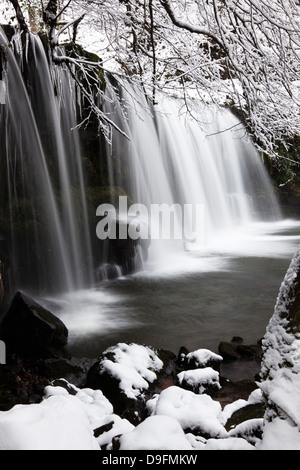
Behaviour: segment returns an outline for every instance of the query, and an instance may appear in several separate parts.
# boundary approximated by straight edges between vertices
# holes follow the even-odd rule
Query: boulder
[[[195,392],[200,394],[205,393],[209,394],[221,388],[219,381],[219,373],[210,367],[201,368],[190,370],[180,372],[177,376],[179,384],[182,388]]]
[[[222,341],[224,342],[220,342],[218,349],[218,350],[220,354],[224,359],[225,360],[233,360],[238,359],[242,356],[241,355],[238,351],[238,345],[239,344]]]
[[[146,400],[155,393],[160,391],[166,378],[170,375],[173,363],[176,359],[175,354],[162,350],[155,350],[150,347],[133,343],[129,344],[123,343],[119,343],[103,352],[98,361],[92,366],[88,372],[85,387],[97,390],[100,389],[113,405],[115,413],[129,420],[132,424],[137,425],[145,414]]]
[[[68,339],[68,331],[63,322],[28,296],[21,292],[17,292],[14,297],[9,308],[3,318],[0,325],[0,337],[5,342],[8,353],[16,353],[25,358],[39,358],[52,357],[56,355],[67,345]]]
[[[220,371],[220,366],[223,360],[223,357],[207,349],[202,348],[191,352],[185,353],[183,349],[180,350],[181,366],[184,370],[190,370],[199,368],[203,368],[210,367],[216,371]]]
[[[262,355],[262,348],[260,344],[248,345],[244,345],[242,339],[239,337],[237,341],[235,336],[229,343],[224,341],[220,343],[218,349],[219,353],[223,358],[225,360],[234,360],[239,359],[245,357],[254,359],[260,362]]]

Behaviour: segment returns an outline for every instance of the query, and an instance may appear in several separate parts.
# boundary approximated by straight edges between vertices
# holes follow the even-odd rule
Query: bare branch
[[[27,24],[24,17],[23,13],[19,4],[18,0],[9,0],[10,2],[13,6],[15,10],[16,14],[17,20],[19,24],[21,31],[28,33],[29,31]]]

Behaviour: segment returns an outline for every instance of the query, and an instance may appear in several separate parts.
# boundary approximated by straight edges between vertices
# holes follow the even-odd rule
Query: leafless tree
[[[65,0],[58,12],[58,0],[51,0],[45,5],[41,1],[44,21],[49,31],[54,61],[67,63],[86,77],[88,84],[93,76],[92,71],[96,66],[117,76],[124,75],[144,88],[155,104],[157,93],[177,94],[183,99],[186,107],[191,111],[191,98],[196,98],[208,104],[212,103],[238,110],[259,147],[270,155],[276,155],[276,146],[295,135],[299,135],[300,123],[299,103],[300,63],[300,3],[295,0],[203,0],[78,0]],[[97,50],[102,59],[99,63],[91,63],[82,57],[65,58],[54,53],[61,35],[71,28],[77,33],[79,25],[78,41],[88,46],[86,38],[97,42]],[[97,112],[101,121],[109,126],[113,125],[95,104],[88,89],[81,89],[90,103],[91,112]],[[18,12],[18,0],[8,0],[15,6],[21,29],[25,31],[24,22]],[[63,26],[58,25],[62,10],[70,17]]]

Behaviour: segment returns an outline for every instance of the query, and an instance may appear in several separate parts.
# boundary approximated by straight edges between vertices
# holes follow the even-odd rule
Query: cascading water
[[[198,205],[203,207],[203,232],[201,238],[201,245],[164,240],[152,241],[149,251],[151,261],[163,263],[167,254],[177,254],[185,249],[226,249],[225,239],[233,239],[243,228],[246,232],[250,224],[261,221],[272,221],[281,219],[280,211],[266,171],[260,158],[252,143],[245,140],[245,129],[230,111],[200,107],[196,110],[197,120],[189,116],[180,117],[181,101],[161,96],[154,110],[141,91],[126,85],[119,91],[110,86],[110,102],[114,103],[114,107],[107,105],[106,111],[130,137],[128,144],[122,135],[114,132],[110,149],[111,161],[116,166],[115,160],[118,155],[118,174],[111,165],[111,185],[123,185],[118,175],[123,175],[127,168],[129,176],[126,182],[126,189],[134,201],[146,205],[149,215],[153,204],[172,206],[177,203],[182,207],[189,205],[194,208]],[[186,225],[192,230],[192,213],[185,213],[186,218],[190,217]],[[182,217],[173,224],[182,225]],[[200,118],[202,125],[197,122]]]
[[[102,108],[130,139],[112,129],[112,145],[104,145],[96,117],[86,127],[77,125],[86,117],[83,97],[65,66],[52,64],[38,36],[29,36],[24,47],[17,35],[11,47],[0,28],[0,80],[4,81],[7,92],[0,100],[0,261],[10,267],[11,295],[18,289],[26,290],[65,322],[70,334],[69,341],[81,356],[94,357],[101,349],[119,341],[134,341],[174,350],[184,344],[188,348],[213,347],[233,331],[251,341],[262,336],[274,304],[274,299],[298,237],[292,230],[281,237],[281,231],[289,230],[282,220],[273,190],[261,160],[237,119],[229,111],[201,106],[194,100],[191,107],[196,119],[180,114],[181,101],[160,96],[155,108],[128,80],[118,84],[106,76],[106,99]],[[96,235],[97,207],[103,203],[114,203],[117,209],[119,195],[128,198],[128,206],[134,203],[143,204],[150,215],[153,205],[203,207],[203,238],[194,235],[176,239],[172,236],[133,243],[129,240],[99,240]],[[184,223],[193,233],[192,212],[184,212]],[[174,231],[182,228],[182,219],[174,212],[172,222]],[[158,221],[149,218],[150,228]],[[117,214],[120,221],[125,214]]]
[[[40,292],[73,291],[94,285],[101,260],[99,256],[100,244],[96,237],[96,210],[101,201],[91,197],[85,178],[86,157],[81,149],[76,108],[78,103],[76,86],[66,68],[50,64],[39,36],[28,36],[24,54],[22,45],[15,41],[13,51],[4,34],[0,29],[0,43],[6,52],[7,62],[4,78],[7,90],[6,104],[0,106],[1,135],[2,203],[0,235],[6,235],[9,241],[13,283],[16,288],[30,288]],[[219,242],[239,228],[261,220],[277,220],[280,214],[266,171],[252,144],[240,138],[243,129],[237,132],[238,121],[230,112],[201,108],[197,110],[197,119],[203,122],[203,129],[192,117],[179,117],[181,101],[161,97],[160,104],[153,108],[143,93],[126,82],[116,90],[107,79],[107,100],[104,104],[104,110],[129,137],[129,141],[116,131],[112,131],[112,145],[107,148],[110,187],[109,198],[113,188],[121,188],[131,201],[145,205],[150,211],[153,204],[202,206],[204,210],[204,247],[225,249]],[[166,258],[188,250],[204,248],[184,240],[151,240],[149,251],[148,265],[165,262]],[[183,222],[174,215],[174,225],[180,226]],[[105,186],[102,181],[97,181],[96,187]],[[184,217],[191,219],[191,214],[185,212]],[[102,257],[103,264],[111,261]],[[192,228],[192,220],[188,220],[188,226]]]
[[[41,291],[62,290],[74,290],[91,284],[93,279],[91,250],[88,229],[87,214],[80,144],[77,131],[72,129],[77,125],[76,119],[73,89],[65,70],[60,70],[59,75],[51,77],[51,70],[55,75],[55,69],[50,70],[44,49],[38,36],[32,35],[28,36],[26,45],[27,57],[23,55],[22,45],[14,42],[15,52],[11,51],[4,33],[0,29],[0,43],[6,52],[7,60],[5,78],[7,85],[6,104],[1,106],[1,125],[2,209],[2,228],[9,240],[9,249],[12,268],[12,284],[17,288],[29,288]]]

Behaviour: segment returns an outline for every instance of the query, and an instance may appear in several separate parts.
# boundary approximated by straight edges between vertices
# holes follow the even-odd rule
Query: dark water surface
[[[180,255],[173,254],[174,265],[167,259],[156,269],[150,268],[134,275],[104,282],[94,289],[69,294],[59,299],[49,299],[48,306],[63,319],[70,332],[69,349],[74,356],[98,357],[104,349],[119,342],[135,342],[171,350],[176,353],[182,345],[191,350],[202,348],[208,348],[216,352],[220,341],[230,341],[233,336],[241,336],[246,344],[254,344],[264,336],[266,327],[273,312],[280,286],[300,239],[300,223],[275,226],[269,233],[261,232],[237,245],[226,246],[223,252],[219,251],[200,253],[196,251]]]

